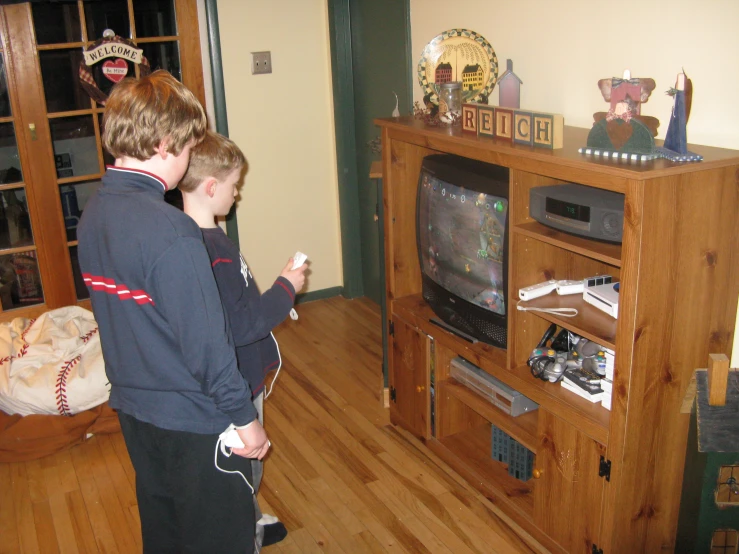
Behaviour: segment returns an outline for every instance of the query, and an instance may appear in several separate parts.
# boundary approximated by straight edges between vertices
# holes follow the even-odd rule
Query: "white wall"
[[[611,2],[587,0],[548,1],[544,0],[463,0],[452,4],[439,0],[411,0],[412,51],[417,64],[427,43],[443,31],[454,28],[465,28],[483,35],[495,50],[502,73],[508,57],[513,60],[515,72],[522,81],[521,108],[563,114],[566,125],[591,128],[593,112],[608,110],[597,86],[598,79],[622,75],[624,69],[630,69],[632,77],[652,77],[658,85],[648,102],[642,106],[642,114],[660,119],[659,138],[664,138],[672,105],[671,98],[663,93],[675,83],[676,74],[684,68],[694,87],[692,110],[687,130],[688,142],[739,149],[739,72],[736,68],[739,57],[739,41],[736,28],[739,17],[739,0],[673,0],[669,2],[626,0]],[[414,71],[414,100],[421,100],[423,95]],[[489,103],[497,105],[498,97],[495,89]]]
[[[308,292],[342,285],[342,269],[332,94],[327,4],[325,0],[218,0],[217,4],[230,137],[242,148],[250,167],[236,209],[241,249],[260,287],[268,287],[297,249],[308,254],[311,264]],[[251,76],[251,52],[271,50],[273,74]]]

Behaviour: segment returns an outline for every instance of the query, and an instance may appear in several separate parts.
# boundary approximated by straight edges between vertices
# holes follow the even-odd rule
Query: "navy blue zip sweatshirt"
[[[279,360],[276,343],[270,335],[272,329],[286,318],[294,304],[295,292],[291,283],[283,277],[278,277],[270,289],[261,294],[246,264],[237,247],[220,227],[201,229],[225,312],[231,328],[240,371],[247,380],[254,396],[262,391],[266,374],[278,366]]]
[[[256,418],[248,385],[238,369],[234,349],[200,229],[190,217],[164,201],[165,183],[155,176],[141,171],[110,167],[103,178],[103,186],[86,204],[78,229],[80,266],[91,295],[93,311],[99,327],[106,372],[111,384],[110,406],[140,420],[166,429],[206,434],[220,433],[231,423],[243,426]]]

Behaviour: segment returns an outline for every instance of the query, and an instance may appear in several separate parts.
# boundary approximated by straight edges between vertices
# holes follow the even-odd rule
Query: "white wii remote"
[[[522,301],[531,300],[550,293],[556,289],[559,281],[555,280],[551,280],[544,282],[519,289],[519,296]]]
[[[581,280],[562,280],[558,282],[556,290],[558,295],[568,295],[573,294],[582,293],[584,289],[584,282]]]
[[[222,451],[224,455],[230,455],[225,451],[225,447],[236,448],[243,448],[244,444],[239,435],[234,425],[232,423],[227,429],[220,434],[220,446]]]
[[[296,269],[301,266],[302,266],[306,259],[307,259],[307,255],[299,251],[294,255],[294,263],[291,269]]]

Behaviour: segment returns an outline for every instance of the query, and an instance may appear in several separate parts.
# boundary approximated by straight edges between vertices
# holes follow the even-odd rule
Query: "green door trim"
[[[360,217],[357,170],[356,133],[354,119],[354,90],[349,0],[328,0],[333,91],[338,184],[339,188],[339,198],[343,269],[343,295],[348,298],[362,296],[364,292],[361,271],[361,240],[358,222]]]
[[[215,121],[215,130],[224,136],[228,136],[228,124],[222,59],[217,4],[217,0],[205,0],[206,20],[209,48],[209,55],[213,90]],[[234,205],[226,218],[226,231],[229,238],[239,246],[238,227]]]

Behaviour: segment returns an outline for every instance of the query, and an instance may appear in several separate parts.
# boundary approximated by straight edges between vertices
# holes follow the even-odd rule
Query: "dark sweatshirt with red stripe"
[[[106,372],[111,384],[110,406],[140,420],[166,429],[206,434],[221,433],[229,424],[244,425],[256,418],[249,385],[239,372],[233,345],[200,229],[190,217],[164,201],[165,183],[156,176],[141,171],[108,167],[102,186],[86,205],[78,229],[80,267],[91,294],[92,308],[99,327]]]
[[[294,304],[295,292],[291,283],[283,277],[278,277],[270,289],[261,295],[245,261],[233,241],[219,227],[201,229],[221,297],[223,307],[230,325],[236,350],[240,371],[247,380],[255,397],[263,390],[265,377],[268,372],[278,367],[279,359],[276,343],[270,334],[274,327],[286,318]]]

